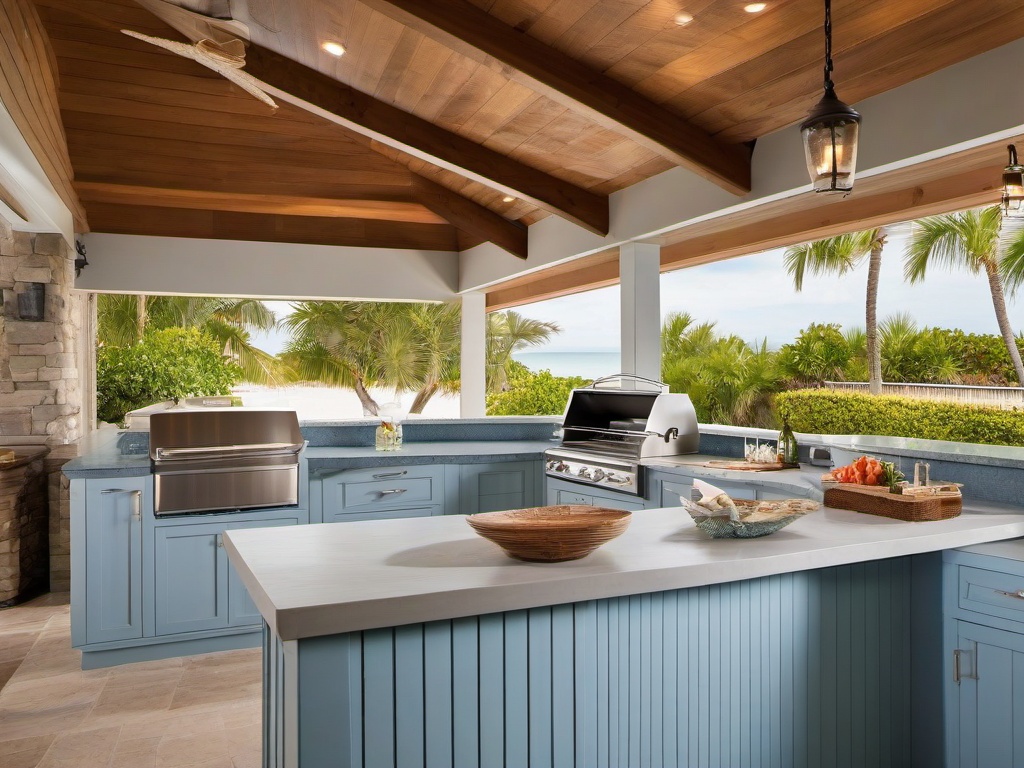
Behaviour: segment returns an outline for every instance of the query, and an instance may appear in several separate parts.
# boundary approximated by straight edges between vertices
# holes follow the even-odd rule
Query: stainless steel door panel
[[[299,467],[293,464],[288,466],[224,470],[177,474],[159,474],[154,475],[155,495],[155,514],[162,514],[297,505]]]

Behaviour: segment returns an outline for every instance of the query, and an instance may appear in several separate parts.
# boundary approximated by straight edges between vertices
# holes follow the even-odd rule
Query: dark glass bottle
[[[778,457],[781,462],[789,464],[796,464],[799,460],[799,447],[793,431],[788,423],[784,418],[783,427],[778,437]]]

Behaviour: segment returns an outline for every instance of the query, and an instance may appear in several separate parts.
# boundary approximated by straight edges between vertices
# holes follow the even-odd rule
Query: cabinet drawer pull
[[[223,541],[223,534],[219,533],[217,534],[216,535],[216,545],[218,548],[222,548],[224,546]]]
[[[408,474],[408,470],[404,470],[400,471],[374,474],[372,477],[374,479],[384,479],[395,478],[404,476]]]
[[[388,489],[379,491],[380,496],[396,495],[404,493],[408,490],[404,488],[397,488],[395,489]]]
[[[1020,599],[1024,600],[1024,589],[1023,589],[1012,592],[1001,590],[993,590],[998,594],[1013,598]]]

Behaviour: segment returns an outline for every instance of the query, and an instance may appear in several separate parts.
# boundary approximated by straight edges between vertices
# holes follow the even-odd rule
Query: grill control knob
[[[603,469],[597,468],[599,469],[594,470],[592,479],[596,482],[598,482],[605,478],[606,478],[606,474]]]

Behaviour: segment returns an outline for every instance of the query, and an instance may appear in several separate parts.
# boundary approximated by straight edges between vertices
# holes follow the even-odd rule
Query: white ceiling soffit
[[[74,242],[74,216],[54,189],[41,166],[5,106],[0,101],[0,191],[0,214],[15,230],[41,232],[60,232],[70,244]]]
[[[174,3],[167,0],[136,0],[137,3],[194,42],[205,39],[223,42],[238,37],[249,41],[248,28],[242,23],[232,20],[230,13],[230,4],[225,0],[178,0]]]

